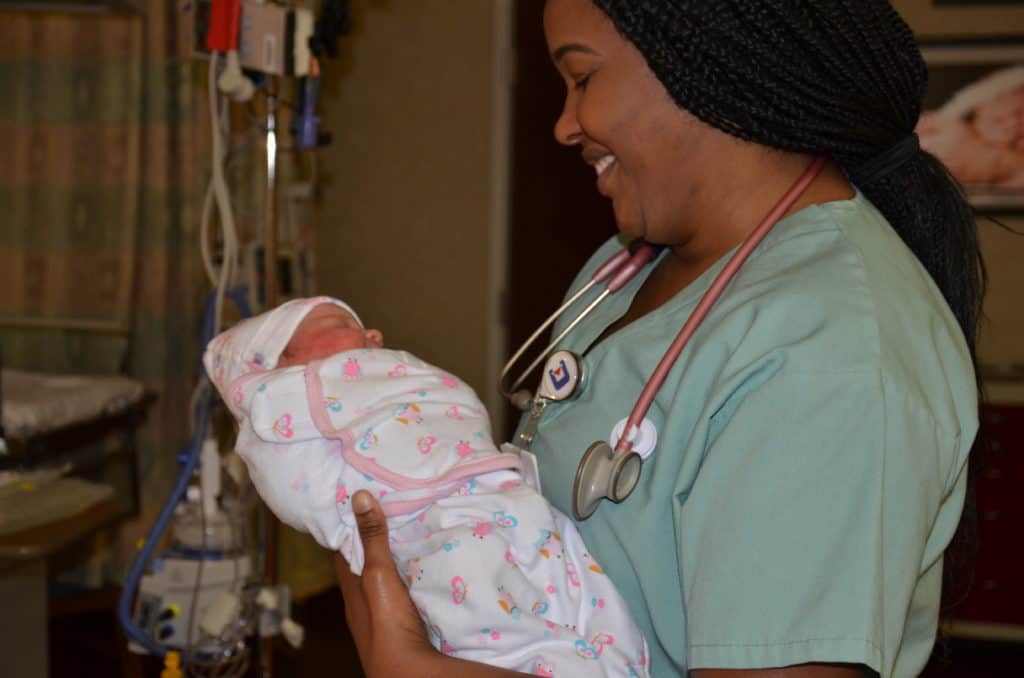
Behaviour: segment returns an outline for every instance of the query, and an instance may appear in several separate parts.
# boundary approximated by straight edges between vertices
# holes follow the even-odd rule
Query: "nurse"
[[[753,254],[682,354],[646,417],[658,440],[633,495],[621,505],[605,502],[579,527],[589,548],[625,596],[649,641],[653,677],[774,676],[782,677],[913,676],[923,670],[934,644],[942,590],[943,556],[960,522],[978,407],[973,351],[983,283],[975,221],[963,195],[940,163],[918,147],[913,131],[920,113],[927,72],[910,31],[886,0],[719,0],[547,0],[544,25],[552,58],[568,90],[554,135],[595,169],[597,189],[611,200],[620,234],[667,246],[658,260],[566,337],[562,348],[581,354],[589,379],[577,401],[546,407],[534,440],[546,497],[571,516],[573,481],[580,454],[625,416],[657,362],[728,255],[758,223],[818,154],[831,158],[827,166]],[[382,514],[368,494],[355,497],[368,559],[361,580],[338,568],[347,614],[368,676],[501,676],[502,670],[451,659],[432,650],[389,556]],[[575,290],[621,243],[612,240],[597,252],[574,283]]]

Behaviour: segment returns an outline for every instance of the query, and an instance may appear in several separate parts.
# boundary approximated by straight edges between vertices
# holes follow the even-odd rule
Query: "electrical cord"
[[[239,246],[230,197],[224,174],[225,156],[224,142],[227,135],[227,104],[222,108],[218,106],[219,94],[216,83],[219,55],[215,51],[211,54],[208,78],[208,92],[210,108],[212,147],[212,175],[204,200],[200,228],[200,249],[205,270],[216,290],[216,302],[214,314],[214,336],[221,330],[223,298],[233,279],[237,265]],[[223,240],[222,261],[218,272],[210,249],[210,222],[214,204],[217,208]]]
[[[208,535],[207,531],[203,484],[199,484],[200,540],[200,556],[197,566],[189,607],[190,611],[189,616],[191,623],[186,633],[186,646],[183,654],[187,665],[192,665],[197,661],[193,651],[195,642],[194,633],[197,607],[208,544],[207,539]],[[204,345],[216,335],[216,291],[208,299],[204,313],[201,336]],[[227,291],[227,296],[232,300],[243,317],[247,317],[252,314],[246,298],[247,290],[238,288]],[[209,396],[215,399],[216,395],[200,361],[200,371],[203,375],[193,393],[193,402],[208,392]],[[237,553],[233,553],[233,576],[230,590],[234,591],[240,577]],[[226,515],[233,541],[235,527],[230,515]],[[193,421],[193,431],[197,427]]]
[[[202,481],[199,485],[199,499],[198,506],[200,517],[200,552],[196,568],[196,572],[189,609],[189,626],[186,632],[186,644],[184,650],[185,664],[189,665],[193,663],[195,659],[193,652],[194,646],[194,631],[197,625],[196,615],[198,599],[202,581],[202,574],[207,553],[206,513],[203,494],[204,490]]]

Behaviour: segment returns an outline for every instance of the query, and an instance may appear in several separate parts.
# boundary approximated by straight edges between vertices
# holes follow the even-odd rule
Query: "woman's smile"
[[[607,197],[611,197],[610,183],[617,163],[615,156],[609,154],[605,156],[594,165],[597,175],[597,187],[600,193]]]

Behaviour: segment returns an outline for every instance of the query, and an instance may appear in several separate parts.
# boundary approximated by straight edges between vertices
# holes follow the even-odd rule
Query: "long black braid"
[[[927,69],[910,28],[886,0],[592,0],[644,56],[650,68],[678,105],[708,124],[744,140],[787,151],[831,157],[886,218],[930,274],[959,322],[977,368],[975,346],[985,280],[975,218],[962,190],[941,162],[918,147],[915,132],[927,83]],[[963,550],[966,529],[973,519],[970,500],[952,548],[947,550],[947,585],[961,566],[950,558]],[[977,460],[972,453],[968,477]]]

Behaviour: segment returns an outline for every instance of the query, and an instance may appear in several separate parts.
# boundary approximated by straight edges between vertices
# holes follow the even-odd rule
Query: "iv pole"
[[[264,309],[276,307],[278,294],[278,249],[276,180],[277,150],[277,78],[268,75],[266,88],[266,177],[263,269],[264,273]],[[266,583],[272,586],[276,584],[277,536],[277,520],[265,504],[262,508],[265,523],[264,568],[263,572]],[[273,678],[273,658],[272,637],[261,639],[260,656],[261,671],[264,678]]]
[[[267,176],[265,206],[265,228],[264,235],[265,245],[264,266],[265,308],[272,308],[276,306],[278,293],[278,273],[277,266],[278,252],[276,177],[277,146],[276,115],[277,98],[276,93],[277,84],[275,76],[268,76],[266,104],[267,108],[266,164]]]

